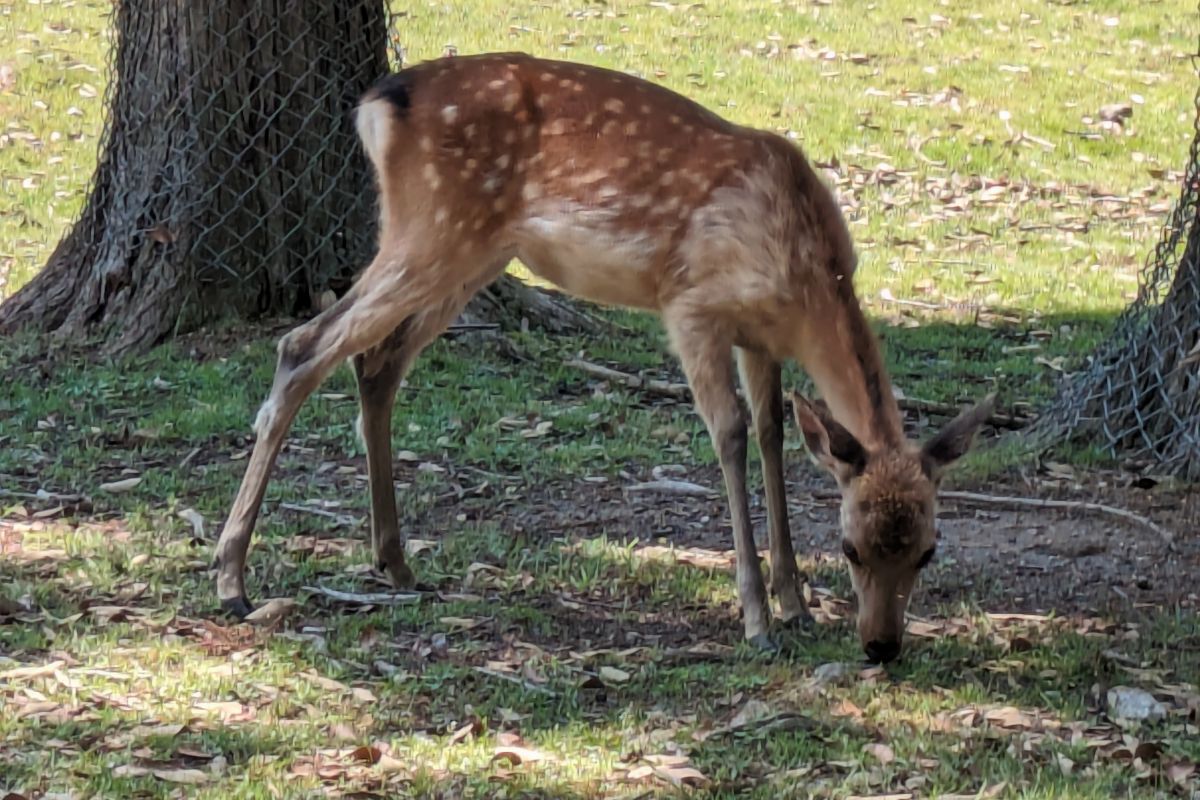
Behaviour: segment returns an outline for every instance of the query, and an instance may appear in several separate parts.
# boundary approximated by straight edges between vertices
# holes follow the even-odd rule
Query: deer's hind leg
[[[354,358],[354,366],[360,394],[359,433],[366,447],[371,508],[371,544],[376,567],[387,575],[397,589],[412,587],[416,579],[405,561],[404,544],[399,527],[393,478],[391,419],[398,387],[422,351],[446,329],[478,289],[495,278],[503,268],[502,264],[490,269],[473,287],[469,286],[439,306],[409,317],[379,344]]]
[[[269,474],[300,406],[338,364],[379,344],[409,318],[460,300],[467,286],[475,290],[488,278],[490,266],[462,269],[461,265],[444,263],[433,257],[416,258],[384,248],[347,294],[324,312],[284,336],[279,342],[277,366],[271,390],[254,423],[257,438],[238,492],[216,546],[215,563],[218,599],[225,610],[241,618],[253,609],[245,591],[245,565],[252,532],[264,496]]]

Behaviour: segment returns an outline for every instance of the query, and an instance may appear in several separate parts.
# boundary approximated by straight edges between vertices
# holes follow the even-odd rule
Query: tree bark
[[[1101,445],[1124,460],[1127,467],[1180,477],[1189,481],[1200,480],[1200,161],[1200,132],[1199,128],[1181,195],[1138,297],[1118,323],[1112,338],[1063,391],[1028,434],[1034,443],[1055,445],[1064,441]]]
[[[217,317],[304,316],[326,289],[341,295],[374,252],[376,224],[375,190],[353,126],[352,109],[365,89],[388,69],[385,5],[377,0],[126,0],[116,5],[113,71],[108,97],[109,115],[89,201],[40,274],[0,307],[0,334],[26,328],[73,340],[98,339],[110,353],[141,350]],[[529,319],[555,330],[587,324],[587,317],[506,277],[472,305],[471,312],[489,319]]]

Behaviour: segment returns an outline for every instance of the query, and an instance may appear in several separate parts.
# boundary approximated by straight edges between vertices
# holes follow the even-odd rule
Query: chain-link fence
[[[375,245],[375,193],[365,158],[353,131],[353,107],[367,86],[399,62],[400,49],[388,46],[390,23],[381,0],[331,3],[324,0],[247,3],[245,15],[205,21],[209,30],[220,30],[206,44],[201,58],[193,69],[192,108],[187,111],[199,137],[188,145],[205,151],[198,161],[202,190],[191,196],[193,234],[188,259],[200,280],[230,283],[267,293],[257,304],[273,308],[273,294],[301,283],[310,297],[346,281],[369,260]]]
[[[1179,199],[1143,271],[1138,296],[1120,317],[1105,347],[1089,357],[1027,436],[1033,445],[1043,447],[1069,439],[1078,443],[1099,445],[1130,468],[1181,477],[1189,481],[1200,479],[1200,224],[1200,91],[1195,98],[1195,133]]]

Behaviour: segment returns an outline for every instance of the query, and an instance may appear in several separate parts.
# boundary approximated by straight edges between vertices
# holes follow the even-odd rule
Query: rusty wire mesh
[[[375,248],[376,194],[366,159],[355,136],[353,109],[366,86],[403,62],[394,17],[382,0],[349,0],[343,4],[318,0],[259,0],[255,2],[160,8],[142,1],[115,6],[104,126],[99,145],[102,163],[93,181],[94,204],[106,212],[78,222],[98,229],[86,239],[103,243],[94,270],[104,271],[106,262],[127,271],[130,235],[159,243],[176,270],[157,270],[175,283],[188,282],[198,303],[242,293],[250,310],[286,307],[278,298],[300,286],[305,303],[340,281],[344,285],[370,258]]]
[[[1195,97],[1194,134],[1180,194],[1158,242],[1142,269],[1137,299],[1121,314],[1106,344],[1098,352],[1084,356],[1079,368],[1026,436],[1031,445],[1044,448],[1068,441],[1086,445],[1097,445],[1131,469],[1179,477],[1189,481],[1200,480],[1200,225],[1200,90]]]

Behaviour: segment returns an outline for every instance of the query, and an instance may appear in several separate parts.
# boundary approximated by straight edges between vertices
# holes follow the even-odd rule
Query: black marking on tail
[[[411,92],[413,84],[413,75],[407,71],[400,71],[388,75],[375,82],[369,94],[383,99],[392,105],[401,117],[405,116],[411,107]]]

